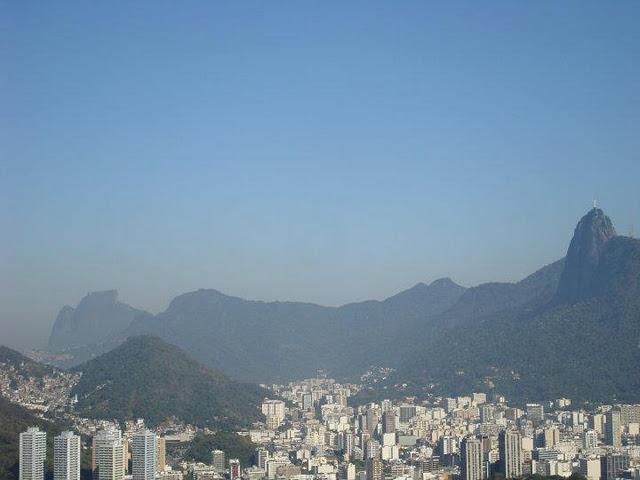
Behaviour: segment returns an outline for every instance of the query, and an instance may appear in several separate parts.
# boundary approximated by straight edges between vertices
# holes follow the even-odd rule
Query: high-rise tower
[[[95,470],[93,478],[99,480],[123,480],[125,472],[124,457],[124,449],[121,432],[118,429],[111,428],[99,431],[96,435],[93,441]]]
[[[611,410],[606,414],[605,435],[607,444],[612,446],[616,448],[620,448],[622,444],[621,441],[621,416],[620,411],[616,410]]]
[[[157,460],[157,438],[155,433],[149,430],[143,430],[132,435],[132,472],[133,480],[154,480],[155,476]]]
[[[389,433],[396,433],[397,420],[395,411],[391,410],[387,410],[389,411],[384,412],[382,418],[382,428],[384,434]]]
[[[37,427],[27,428],[27,431],[20,434],[19,439],[19,480],[44,480],[45,474],[46,448],[46,432],[40,431]]]
[[[462,469],[461,467],[462,480],[482,480],[482,448],[480,440],[475,438],[465,438],[461,444],[461,453]]]
[[[502,431],[499,435],[499,448],[500,470],[504,477],[508,479],[522,476],[522,458],[521,435],[515,431]]]
[[[81,449],[80,440],[80,436],[76,435],[70,431],[65,431],[54,438],[54,480],[80,480],[81,466],[81,460],[80,453]]]

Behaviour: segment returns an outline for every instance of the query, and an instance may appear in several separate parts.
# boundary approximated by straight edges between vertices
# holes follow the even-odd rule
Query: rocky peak
[[[594,208],[581,218],[576,227],[567,254],[563,271],[558,288],[558,296],[559,300],[574,302],[592,293],[597,269],[603,249],[608,240],[616,236],[616,231],[609,217],[599,208]]]

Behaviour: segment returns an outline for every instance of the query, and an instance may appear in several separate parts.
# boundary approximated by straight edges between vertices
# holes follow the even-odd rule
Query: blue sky
[[[640,228],[640,90],[640,3],[635,1],[437,2],[320,1],[312,2],[3,2],[0,6],[0,294],[0,342],[24,348],[43,344],[59,307],[76,303],[88,291],[117,287],[124,302],[153,311],[163,310],[174,295],[205,286],[248,298],[301,300],[332,304],[387,296],[416,283],[447,276],[466,286],[490,280],[513,281],[564,255],[574,225],[596,196],[621,233]]]

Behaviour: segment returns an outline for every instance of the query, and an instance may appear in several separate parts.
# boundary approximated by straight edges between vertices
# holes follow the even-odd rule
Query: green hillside
[[[171,416],[196,425],[222,429],[234,429],[247,426],[263,417],[258,408],[267,392],[255,385],[235,382],[221,373],[206,368],[194,361],[178,348],[156,337],[140,336],[130,338],[117,348],[77,367],[83,376],[73,392],[78,395],[78,412],[89,417],[124,420],[134,418],[143,418],[152,426]]]
[[[409,381],[417,390],[431,384],[436,392],[449,395],[477,390],[498,392],[520,400],[540,400],[565,396],[576,400],[640,402],[640,378],[632,374],[640,368],[640,240],[617,236],[607,217],[599,210],[594,209],[580,221],[570,247],[557,296],[533,309],[523,308],[477,318],[424,341],[418,358],[409,358],[394,381]]]

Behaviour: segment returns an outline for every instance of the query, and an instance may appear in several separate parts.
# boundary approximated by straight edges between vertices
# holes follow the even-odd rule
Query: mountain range
[[[55,324],[49,341],[51,351],[74,353],[74,361],[63,365],[69,366],[111,349],[130,336],[153,334],[181,347],[205,365],[216,368],[242,381],[259,382],[283,381],[314,375],[320,368],[339,376],[356,376],[372,365],[396,365],[413,339],[430,334],[435,330],[475,316],[517,307],[554,293],[563,263],[559,260],[517,283],[490,283],[467,289],[446,278],[436,280],[429,285],[421,283],[382,301],[370,301],[348,304],[337,308],[298,302],[272,302],[252,301],[226,295],[214,289],[203,289],[177,296],[165,311],[155,316],[138,310],[127,327],[119,332],[111,327],[109,337],[99,333],[86,339],[86,345],[75,342],[66,344]],[[78,308],[64,307],[62,311],[77,311],[74,322],[81,322],[87,305],[102,294],[111,299],[112,306],[106,309],[102,301],[87,323],[110,323],[110,312],[121,309],[115,292],[91,293],[81,301]],[[398,342],[406,346],[401,350],[397,349]],[[107,330],[103,325],[99,332]]]
[[[617,235],[608,217],[600,209],[593,209],[578,222],[563,266],[556,292],[526,306],[474,318],[425,341],[417,355],[407,358],[400,368],[403,382],[410,382],[419,389],[427,385],[438,393],[456,394],[476,389],[501,392],[515,399],[538,400],[564,396],[579,400],[634,402],[640,400],[640,381],[634,373],[640,366],[640,240]]]
[[[336,308],[296,302],[271,302],[251,301],[225,295],[216,290],[200,290],[177,296],[165,311],[155,316],[139,310],[127,328],[119,332],[104,325],[110,323],[111,313],[122,308],[113,292],[91,293],[81,301],[78,308],[64,307],[62,311],[75,311],[74,322],[83,323],[83,316],[89,312],[79,306],[91,305],[93,297],[109,297],[112,304],[107,308],[102,301],[90,316],[86,324],[101,324],[95,335],[86,338],[86,344],[82,345],[76,341],[65,343],[65,337],[56,325],[60,321],[67,323],[66,317],[59,315],[51,335],[50,350],[72,352],[76,362],[84,361],[91,355],[109,350],[128,337],[149,334],[158,336],[181,347],[205,365],[217,368],[243,381],[268,382],[312,375],[319,369],[356,374],[376,360],[376,356],[367,354],[379,352],[388,338],[403,330],[409,331],[426,316],[431,317],[445,311],[459,300],[465,289],[449,279],[439,279],[428,285],[421,283],[383,301],[369,301],[351,304]],[[363,360],[355,363],[348,363],[355,357]],[[111,332],[107,337],[102,333],[107,330]]]
[[[586,399],[615,395],[627,399],[640,399],[640,383],[626,378],[625,369],[640,366],[638,290],[640,241],[617,235],[610,219],[599,209],[593,208],[579,221],[565,257],[544,267],[517,283],[489,283],[466,289],[446,278],[418,285],[382,301],[368,301],[330,308],[309,303],[252,301],[226,295],[216,290],[200,290],[177,296],[163,313],[154,315],[120,304],[114,292],[89,294],[76,309],[63,308],[51,333],[50,350],[74,352],[78,362],[83,354],[110,349],[130,336],[154,334],[184,349],[205,365],[214,367],[242,381],[263,382],[283,381],[314,375],[319,368],[337,377],[355,377],[372,365],[393,367],[397,371],[388,381],[445,391],[495,390],[528,398],[541,398],[550,395],[572,395]],[[65,335],[67,324],[82,325],[82,341]],[[97,308],[89,308],[95,296],[110,297]]]

